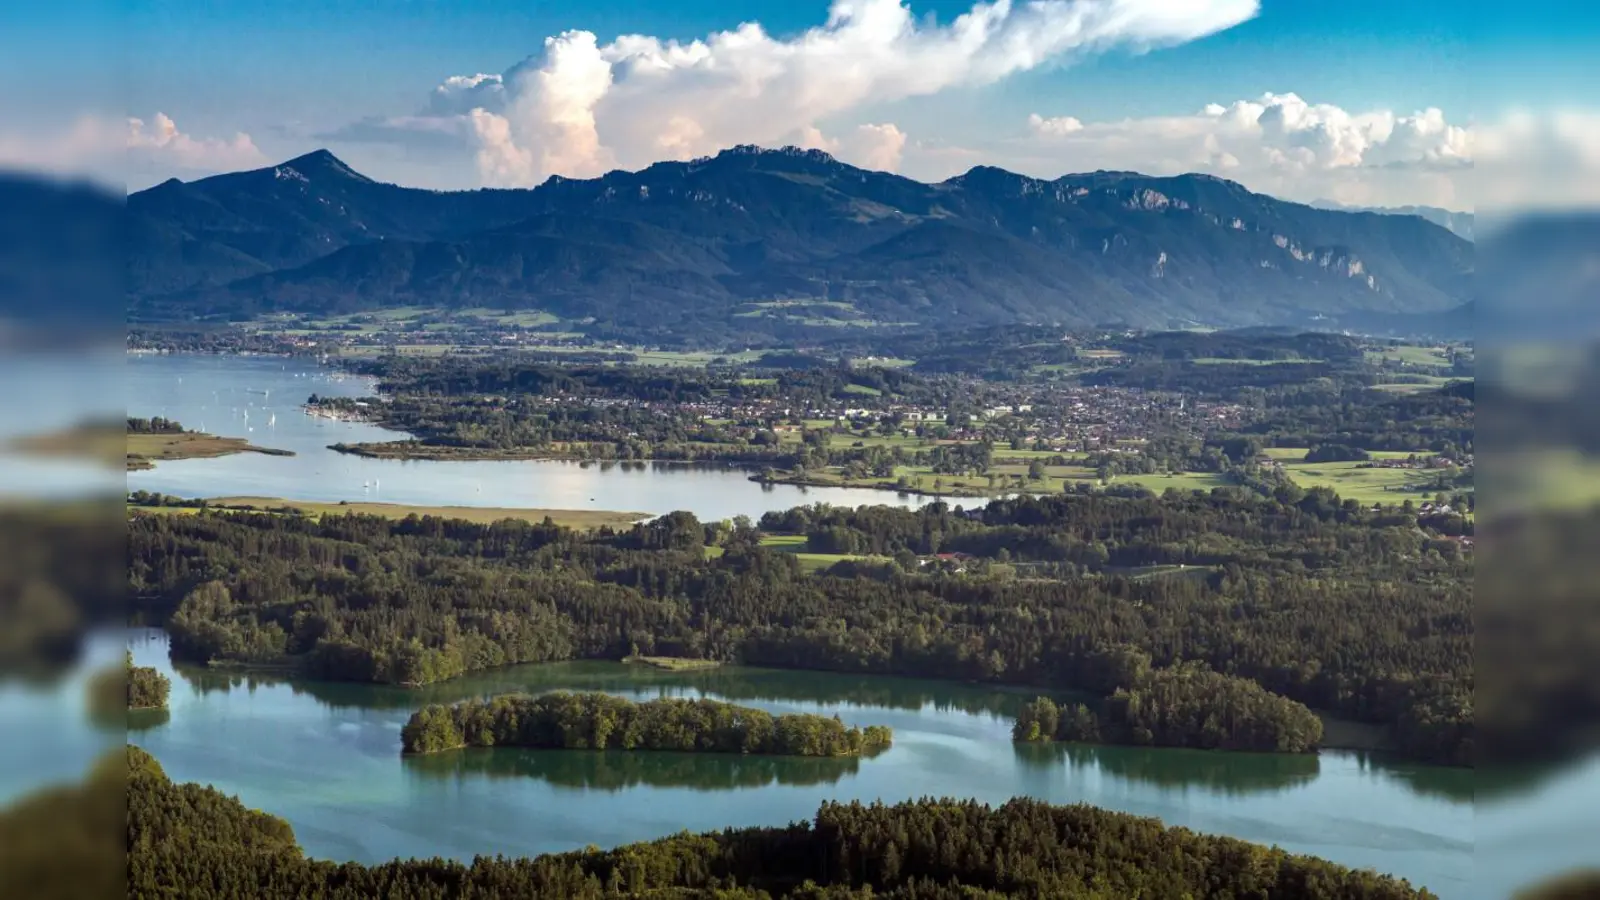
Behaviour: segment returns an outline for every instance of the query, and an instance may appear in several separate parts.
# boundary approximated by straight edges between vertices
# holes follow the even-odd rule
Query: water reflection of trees
[[[1016,755],[1024,767],[1090,769],[1112,776],[1169,789],[1200,788],[1236,796],[1284,791],[1314,781],[1320,773],[1320,761],[1316,754],[1266,754],[1055,743],[1022,743],[1015,744]]]
[[[1015,750],[1022,765],[1037,768],[1095,769],[1105,774],[1166,788],[1197,787],[1233,795],[1279,792],[1316,780],[1321,771],[1321,756],[1314,754],[1260,754],[1094,745],[1018,743]],[[1339,751],[1354,756],[1362,773],[1400,783],[1417,794],[1465,804],[1483,798],[1486,787],[1503,795],[1525,790],[1556,774],[1547,769],[1498,773],[1488,777],[1471,769],[1423,765],[1375,753]]]
[[[537,693],[554,690],[597,691],[646,697],[710,695],[733,702],[769,702],[919,711],[925,709],[1010,719],[1032,694],[966,685],[881,676],[862,676],[752,669],[734,667],[682,672],[608,662],[586,662],[509,667],[419,688],[302,680],[271,672],[181,667],[176,674],[199,692],[252,691],[265,686],[287,686],[297,695],[305,695],[333,708],[408,709],[517,692]]]
[[[1399,782],[1418,794],[1461,803],[1473,803],[1479,784],[1478,774],[1473,769],[1423,765],[1381,753],[1354,751],[1347,751],[1355,756],[1361,771],[1384,779]]]
[[[535,778],[560,787],[592,789],[614,792],[638,786],[713,791],[764,787],[772,785],[805,786],[832,784],[859,771],[859,758],[814,758],[654,752],[606,752],[563,750],[528,750],[508,748],[473,748],[443,753],[403,757],[405,769],[423,778],[443,779],[473,776],[493,778]]]
[[[132,732],[149,730],[167,724],[171,718],[171,711],[166,708],[129,710],[126,715],[125,726],[127,731]]]

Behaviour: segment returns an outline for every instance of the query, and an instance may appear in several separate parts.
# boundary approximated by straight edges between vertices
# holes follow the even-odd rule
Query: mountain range
[[[1310,205],[1320,209],[1360,212],[1369,212],[1388,215],[1406,215],[1417,216],[1447,229],[1469,241],[1475,240],[1475,213],[1450,210],[1435,206],[1413,205],[1393,207],[1344,205],[1335,201],[1323,199],[1315,201]]]
[[[323,315],[397,306],[541,310],[591,334],[706,338],[848,328],[952,327],[1019,322],[1071,326],[1116,323],[1133,327],[1303,325],[1351,314],[1426,314],[1454,308],[1469,298],[1474,249],[1467,240],[1423,218],[1315,208],[1250,192],[1237,183],[1205,175],[1162,177],[1106,171],[1041,180],[983,166],[935,184],[849,166],[820,151],[742,146],[709,157],[580,179],[553,177],[535,189],[441,192],[390,185],[365,177],[325,150],[266,168],[185,182],[171,180],[127,197],[130,312],[145,318],[241,317],[281,311]]]

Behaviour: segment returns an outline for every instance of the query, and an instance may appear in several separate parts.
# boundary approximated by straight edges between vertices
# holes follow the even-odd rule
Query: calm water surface
[[[170,666],[161,632],[136,632],[135,660],[167,670],[174,681],[170,713],[131,731],[129,739],[153,752],[174,779],[206,782],[289,820],[310,855],[373,863],[399,856],[526,855],[657,838],[685,829],[696,831],[809,819],[824,799],[897,801],[931,795],[974,797],[993,804],[1021,794],[1059,803],[1086,802],[1403,875],[1451,896],[1466,896],[1473,845],[1472,785],[1466,772],[1384,764],[1354,753],[1307,756],[1240,755],[1102,747],[1016,747],[1009,739],[1009,715],[1027,695],[949,683],[733,668],[699,673],[670,673],[612,663],[577,663],[514,667],[418,691],[363,685],[284,681]],[[725,755],[485,749],[403,759],[398,731],[417,706],[512,691],[599,690],[628,697],[706,696],[784,712],[836,713],[849,724],[893,726],[894,748],[865,760],[753,759]]]
[[[1600,804],[1600,759],[1500,785],[1474,784],[1472,774],[1340,752],[1294,757],[1070,746],[1017,748],[1009,740],[1007,717],[1025,695],[944,683],[740,669],[678,674],[600,663],[516,667],[418,691],[348,684],[295,683],[171,667],[160,631],[133,632],[136,660],[165,670],[174,681],[171,712],[134,718],[126,737],[152,751],[176,780],[210,783],[288,821],[314,857],[374,862],[400,856],[531,854],[649,839],[679,831],[780,823],[809,818],[823,799],[900,800],[940,794],[998,802],[1023,794],[1062,804],[1082,801],[1401,875],[1448,898],[1497,898],[1552,872],[1593,861],[1587,819]],[[69,425],[85,411],[126,401],[130,415],[167,415],[189,426],[296,451],[298,457],[239,456],[169,463],[128,475],[127,486],[187,496],[265,495],[295,499],[694,512],[706,519],[751,514],[810,502],[915,504],[888,492],[762,487],[737,472],[536,462],[446,463],[363,460],[326,451],[329,442],[394,439],[382,428],[310,418],[297,409],[309,394],[356,396],[371,393],[370,383],[283,358],[136,355],[95,370],[121,373],[123,392],[66,391],[65,401],[0,407],[0,433]],[[871,760],[843,761],[498,749],[401,759],[397,732],[419,705],[513,690],[593,689],[629,696],[711,696],[772,710],[835,713],[854,724],[888,724],[895,729],[894,749]],[[54,684],[0,683],[0,723],[28,741],[0,741],[0,803],[43,781],[77,778],[95,755],[125,738],[89,725],[82,697],[86,666],[116,659],[126,635],[115,633],[94,643],[84,669]],[[38,491],[51,469],[6,460],[0,479]],[[69,367],[60,380],[64,390],[84,379]],[[81,486],[82,469],[57,476]]]
[[[129,355],[125,368],[129,415],[175,418],[188,428],[251,440],[258,445],[295,451],[294,458],[248,454],[158,464],[154,469],[128,473],[127,487],[190,497],[253,495],[304,500],[365,500],[412,504],[635,511],[654,515],[685,509],[709,521],[821,502],[844,505],[881,504],[915,507],[928,499],[888,491],[756,484],[746,473],[728,468],[663,464],[585,464],[553,461],[442,462],[363,459],[326,450],[328,444],[399,439],[405,436],[367,424],[339,422],[307,415],[299,408],[312,393],[328,396],[367,396],[373,392],[373,381],[340,374],[307,361],[268,357],[188,355]]]
[[[124,481],[121,471],[110,471],[90,461],[61,458],[52,459],[12,452],[9,446],[13,440],[65,430],[87,419],[117,419],[126,407],[122,393],[125,353],[118,350],[72,354],[52,353],[0,355],[0,498],[52,498],[100,494],[121,495]]]

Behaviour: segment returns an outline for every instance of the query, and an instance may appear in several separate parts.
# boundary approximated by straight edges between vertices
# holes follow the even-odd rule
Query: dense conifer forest
[[[1303,752],[1316,750],[1323,731],[1321,720],[1304,705],[1270,693],[1252,681],[1223,675],[1191,662],[1175,668],[1152,670],[1120,687],[1093,707],[1083,703],[1059,706],[1048,697],[1040,697],[1023,709],[1014,725],[1013,738],[1024,741],[1067,741],[1273,752]]]
[[[424,707],[413,714],[401,732],[404,753],[428,753],[470,746],[605,750],[654,750],[819,757],[849,757],[873,754],[889,748],[893,734],[885,726],[847,727],[837,718],[805,713],[774,716],[766,711],[708,699],[661,698],[640,703],[601,693],[553,692],[536,696],[516,695]]]
[[[1417,758],[1465,765],[1473,758],[1471,556],[1397,513],[1374,513],[1323,490],[1290,503],[1229,488],[1204,494],[1058,496],[997,501],[976,512],[935,503],[921,510],[801,508],[763,517],[762,527],[873,555],[808,575],[794,556],[760,544],[765,534],[745,521],[706,524],[680,512],[619,532],[576,533],[551,525],[341,516],[310,518],[245,513],[137,514],[129,520],[130,584],[139,614],[168,629],[180,660],[288,665],[316,678],[420,685],[510,663],[654,654],[770,667],[940,677],[1111,694],[1136,687],[1105,651],[1131,645],[1161,669],[1191,661],[1313,708],[1389,727],[1396,745]],[[1164,721],[1206,721],[1175,710],[1159,714]],[[969,556],[952,570],[939,553]]]
[[[127,748],[127,888],[129,897],[199,899],[271,896],[274,900],[368,898],[451,898],[719,900],[959,900],[1050,897],[1059,898],[1193,897],[1199,900],[1258,897],[1268,900],[1396,900],[1435,896],[1400,880],[1223,837],[1164,827],[1159,821],[1083,806],[1055,807],[1017,799],[995,809],[972,801],[930,799],[891,806],[826,803],[811,822],[674,837],[607,850],[594,849],[528,859],[478,858],[469,865],[441,859],[401,860],[373,866],[306,859],[286,821],[252,810],[210,787],[172,782],[148,753]]]

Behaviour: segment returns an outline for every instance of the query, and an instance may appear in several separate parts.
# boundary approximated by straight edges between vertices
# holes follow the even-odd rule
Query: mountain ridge
[[[172,316],[351,311],[391,305],[534,308],[624,331],[682,333],[685,316],[698,317],[713,332],[1023,322],[1080,325],[1118,318],[1133,326],[1300,324],[1331,313],[1436,313],[1465,301],[1472,245],[1422,218],[1320,210],[1251,192],[1238,183],[1208,175],[1152,176],[1110,170],[1039,179],[984,165],[935,184],[851,166],[820,150],[738,146],[711,156],[579,179],[553,176],[535,188],[434,192],[373,181],[323,149],[273,166],[174,184],[169,181],[129,196],[131,303],[144,314]]]
[[[1469,241],[1475,241],[1475,213],[1453,210],[1441,207],[1422,205],[1408,205],[1391,207],[1381,206],[1353,206],[1326,199],[1319,199],[1310,204],[1313,208],[1350,212],[1363,212],[1384,215],[1407,215],[1420,217],[1448,230]]]

